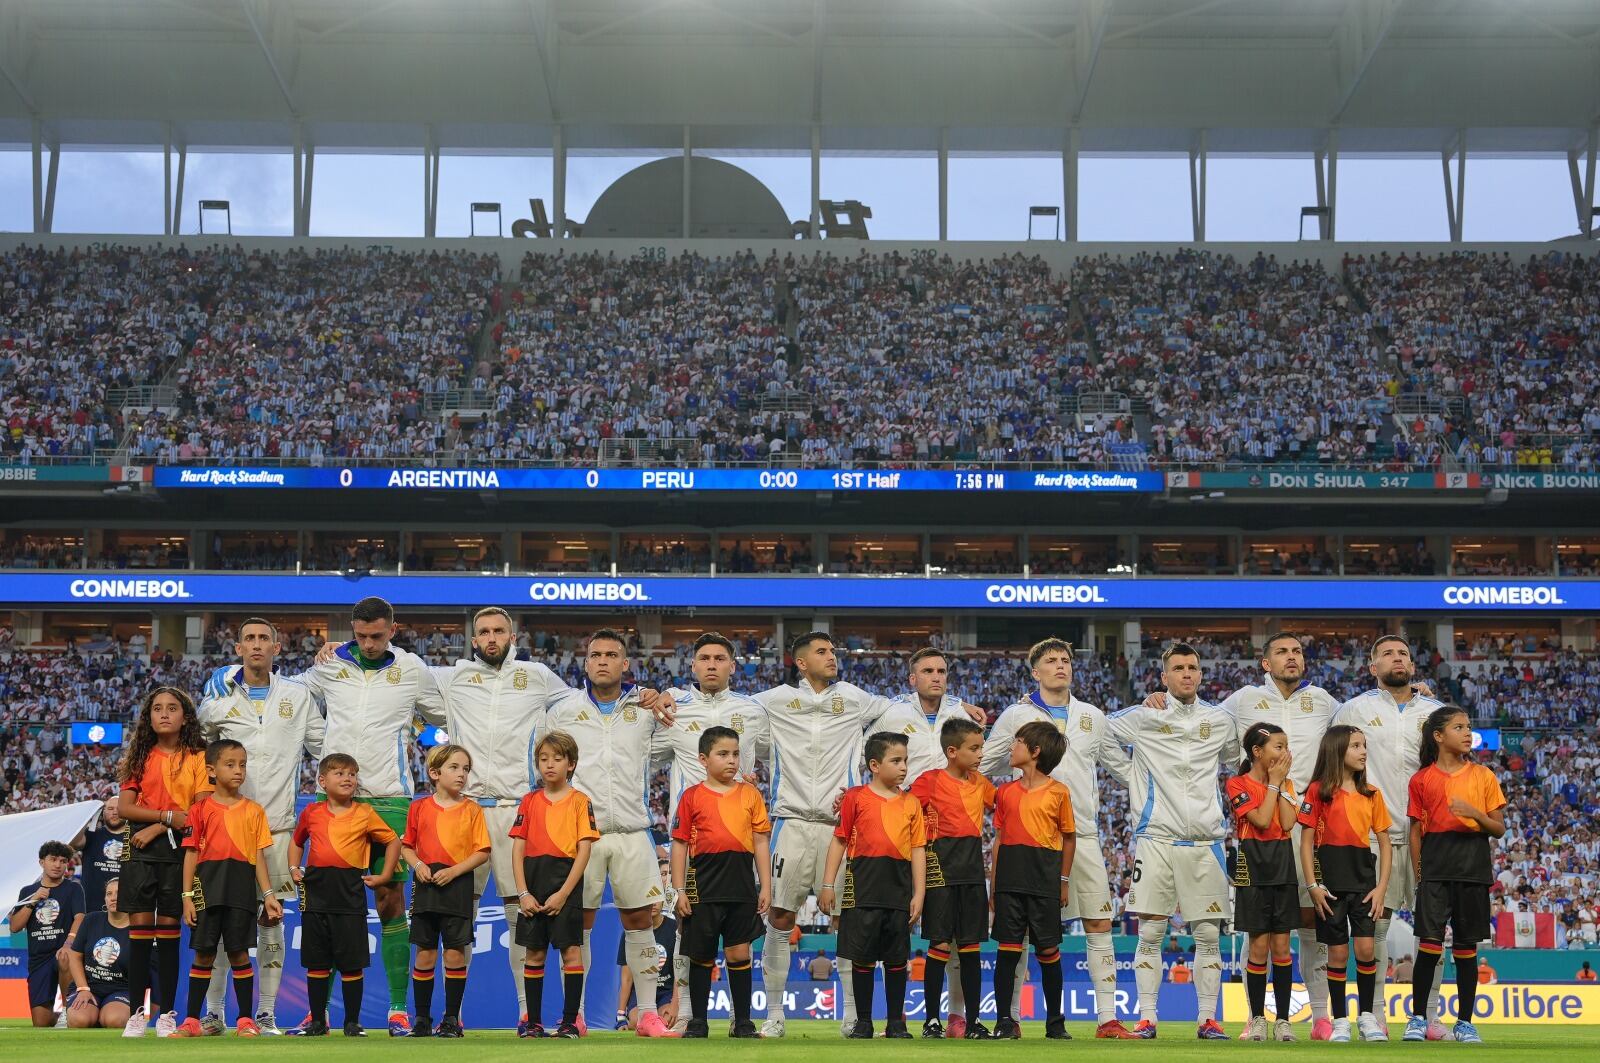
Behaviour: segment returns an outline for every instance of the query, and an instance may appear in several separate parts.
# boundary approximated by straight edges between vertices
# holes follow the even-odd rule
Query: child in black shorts
[[[1236,892],[1234,929],[1249,934],[1246,984],[1251,1010],[1243,1040],[1268,1041],[1265,1011],[1268,954],[1271,958],[1276,1014],[1273,1039],[1289,1043],[1295,1040],[1290,1021],[1293,959],[1288,934],[1299,927],[1298,888],[1293,853],[1292,832],[1299,806],[1287,777],[1291,762],[1286,732],[1275,724],[1257,722],[1246,730],[1242,740],[1245,760],[1226,786],[1227,806],[1238,822],[1239,845],[1234,876]]]

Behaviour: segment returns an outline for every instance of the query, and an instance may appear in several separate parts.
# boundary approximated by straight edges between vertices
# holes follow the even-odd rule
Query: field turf
[[[362,1040],[347,1039],[337,1032],[325,1039],[265,1038],[238,1044],[232,1034],[200,1040],[157,1040],[152,1033],[140,1042],[124,1040],[112,1031],[37,1031],[19,1022],[0,1023],[0,1059],[21,1061],[147,1058],[239,1061],[253,1056],[284,1060],[343,1060],[352,1063],[397,1063],[414,1050],[420,1059],[454,1058],[478,1063],[545,1058],[605,1060],[629,1058],[640,1063],[702,1063],[708,1054],[732,1060],[768,1059],[785,1063],[813,1063],[831,1050],[860,1058],[860,1047],[841,1042],[835,1022],[790,1020],[784,1041],[731,1043],[726,1037],[726,1023],[713,1023],[710,1041],[643,1043],[631,1034],[596,1032],[579,1041],[519,1041],[511,1030],[471,1031],[460,1041],[429,1040],[426,1045],[392,1040],[379,1030]],[[1188,1063],[1269,1055],[1273,1061],[1324,1059],[1334,1055],[1370,1060],[1467,1055],[1512,1063],[1547,1063],[1552,1057],[1600,1059],[1600,1027],[1553,1024],[1479,1027],[1486,1045],[1431,1044],[1341,1045],[1301,1042],[1292,1045],[1197,1042],[1188,1023],[1165,1023],[1156,1042],[1094,1042],[1092,1024],[1068,1024],[1075,1040],[1069,1044],[1044,1041],[1042,1023],[1024,1023],[1022,1042],[980,1043],[877,1040],[867,1051],[873,1063],[928,1061],[942,1055],[965,1058],[998,1053],[1013,1061],[1074,1059],[1098,1061],[1135,1057],[1151,1063],[1179,1049]],[[1303,1037],[1310,1031],[1302,1024],[1296,1031]],[[1240,1027],[1229,1024],[1229,1034],[1236,1036]]]

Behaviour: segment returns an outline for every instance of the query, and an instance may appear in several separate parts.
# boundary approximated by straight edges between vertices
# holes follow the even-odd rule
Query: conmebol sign
[[[1084,580],[821,576],[621,577],[494,576],[433,574],[371,576],[185,573],[168,577],[90,576],[66,572],[0,574],[0,605],[17,608],[64,605],[344,607],[366,595],[379,595],[402,607],[471,607],[491,603],[527,608],[717,608],[929,610],[1224,611],[1287,613],[1350,612],[1559,612],[1590,615],[1600,609],[1600,581],[1471,581],[1423,579],[1101,578]]]

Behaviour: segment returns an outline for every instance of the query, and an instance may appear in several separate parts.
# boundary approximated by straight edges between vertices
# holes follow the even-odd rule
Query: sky
[[[1090,241],[1186,241],[1192,239],[1187,159],[1083,157],[1079,163],[1081,238]],[[311,235],[378,237],[423,235],[422,156],[319,154],[316,158]],[[1466,165],[1465,238],[1470,241],[1544,241],[1574,234],[1577,226],[1565,159],[1469,158]],[[1441,165],[1436,159],[1383,160],[1342,158],[1339,165],[1339,240],[1442,241],[1448,238]],[[160,233],[162,226],[163,161],[160,154],[68,150],[60,162],[54,223],[56,233]],[[1207,239],[1213,241],[1292,241],[1297,239],[1300,207],[1316,203],[1313,162],[1306,158],[1213,158],[1208,163]],[[1028,206],[1061,204],[1060,158],[950,158],[950,239],[1020,240],[1028,238]],[[937,239],[937,162],[932,158],[823,156],[821,183],[823,199],[858,199],[873,209],[868,234],[877,239]],[[291,232],[292,160],[288,154],[195,153],[189,155],[179,232],[198,233],[197,200],[228,199],[235,235],[287,235]],[[440,167],[439,237],[468,235],[471,201],[500,201],[507,235],[515,219],[528,217],[527,200],[540,197],[552,208],[550,157],[443,156]],[[761,178],[795,220],[809,216],[809,160],[803,156],[714,156]],[[620,175],[657,157],[568,156],[568,216],[581,221],[604,189]],[[27,151],[0,151],[0,231],[27,231],[31,224],[31,157]],[[206,231],[219,231],[223,218],[207,216]],[[479,217],[480,234],[495,223],[489,215]],[[1040,220],[1035,237],[1054,236]]]

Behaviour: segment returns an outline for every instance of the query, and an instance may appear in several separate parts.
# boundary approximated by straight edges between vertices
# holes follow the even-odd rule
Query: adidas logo
[[[1216,913],[1221,913],[1222,910],[1219,903],[1214,900],[1207,909],[1207,914]]]
[[[1107,902],[1102,905],[1100,911],[1105,913],[1109,913],[1113,911],[1112,906]]]
[[[1154,968],[1151,964],[1146,961],[1141,961],[1135,964],[1135,970],[1153,970]]]
[[[663,895],[659,887],[652,886],[648,892],[646,897],[659,897]]]

